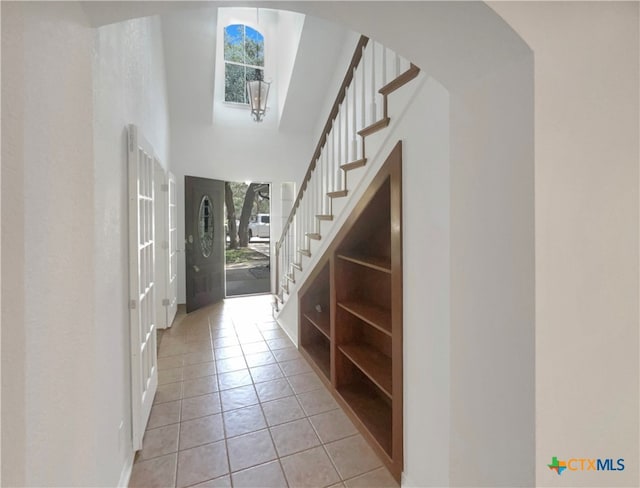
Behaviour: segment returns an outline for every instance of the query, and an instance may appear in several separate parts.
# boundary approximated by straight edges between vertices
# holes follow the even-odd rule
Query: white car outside
[[[251,217],[250,221],[248,225],[248,236],[250,240],[252,237],[269,238],[270,236],[270,214],[258,214]]]

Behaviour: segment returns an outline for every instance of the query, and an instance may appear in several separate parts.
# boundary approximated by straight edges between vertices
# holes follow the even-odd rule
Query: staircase
[[[275,248],[276,256],[276,277],[275,312],[280,311],[294,291],[302,282],[314,264],[316,253],[320,252],[328,234],[333,233],[347,202],[363,176],[370,157],[375,156],[383,141],[375,135],[388,128],[393,122],[390,113],[390,96],[419,75],[419,68],[385,47],[362,36],[357,45],[350,64],[310,162],[309,166]],[[405,106],[411,99],[404,99]]]

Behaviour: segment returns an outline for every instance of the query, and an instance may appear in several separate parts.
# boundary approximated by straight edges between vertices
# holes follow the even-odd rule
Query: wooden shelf
[[[357,256],[351,255],[339,254],[337,257],[344,260],[367,267],[372,269],[391,274],[391,262],[389,258],[382,257],[376,256]]]
[[[390,336],[392,332],[391,327],[391,315],[390,311],[374,305],[361,302],[349,301],[344,302],[338,302],[338,306],[349,312],[384,333]]]
[[[329,344],[318,341],[308,345],[302,346],[304,350],[313,361],[324,374],[328,378],[330,378],[330,351]]]
[[[389,457],[392,457],[392,411],[390,406],[370,387],[363,383],[353,383],[337,388],[338,392],[371,434],[372,436]]]
[[[399,142],[358,201],[298,293],[299,347],[301,353],[332,393],[383,463],[387,466],[396,480],[400,482],[404,464],[403,460],[402,293],[402,173],[401,143]],[[367,135],[386,126],[389,121],[387,117],[360,132]],[[346,176],[349,170],[364,165],[364,159],[342,165]],[[328,197],[335,198],[347,195],[347,190],[329,192]],[[316,216],[318,220],[328,220],[330,214]],[[311,233],[308,237],[320,237]]]
[[[317,328],[326,338],[330,340],[330,317],[328,312],[318,312],[314,310],[312,311],[303,312],[303,316]]]
[[[390,399],[392,398],[392,359],[367,344],[351,343],[339,346],[339,350],[356,366]]]

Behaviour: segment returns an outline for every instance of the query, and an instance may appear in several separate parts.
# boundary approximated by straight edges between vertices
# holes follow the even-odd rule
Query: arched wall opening
[[[530,486],[534,484],[534,239],[533,168],[533,56],[522,40],[489,8],[482,3],[391,2],[259,2],[260,7],[292,10],[340,23],[381,42],[416,63],[442,87],[440,101],[448,99],[446,110],[448,165],[437,170],[416,153],[405,160],[405,177],[417,182],[426,177],[437,196],[414,187],[405,196],[405,239],[405,246],[415,246],[405,256],[405,266],[413,271],[405,277],[405,484],[409,486]],[[36,469],[29,474],[30,481],[61,480],[70,472],[78,484],[114,484],[114,474],[91,463],[71,469],[74,456],[68,452],[70,460],[55,456],[42,468],[35,459],[46,459],[55,450],[44,445],[21,464]],[[87,2],[83,8],[94,26],[191,7],[195,4],[130,2]],[[83,438],[91,438],[89,443],[78,442],[79,450],[123,458],[128,455],[110,430],[106,442],[91,429],[100,422],[100,404],[87,400],[86,408],[92,410],[83,424]],[[77,40],[88,65],[78,68],[79,91],[91,102],[90,53],[94,40],[84,29]],[[76,363],[93,363],[92,347],[99,348],[99,335],[89,330],[83,347],[77,352]],[[74,176],[74,168],[84,168],[94,149],[83,147],[82,157],[72,151],[63,176]],[[86,172],[81,183],[95,189],[94,173]],[[56,419],[42,417],[39,432],[46,432]],[[73,23],[86,28],[80,11],[70,12]],[[432,260],[424,260],[417,254],[421,244],[428,247]],[[93,126],[90,112],[85,125],[92,128],[94,142],[101,128]],[[94,384],[88,374],[77,383],[77,389]],[[25,168],[25,174],[37,173],[35,158]],[[32,357],[36,352],[28,336],[24,345]],[[28,408],[37,409],[36,402],[47,395],[28,399]],[[93,267],[87,271],[87,286],[97,276]],[[37,182],[25,189],[47,189],[46,182]],[[92,255],[94,241],[81,248]],[[42,363],[55,352],[42,351]],[[86,314],[91,318],[96,312],[89,306]],[[226,7],[232,2],[209,3]],[[92,398],[88,388],[82,398]],[[29,106],[25,117],[34,117]],[[26,258],[36,252],[29,247]],[[68,19],[61,13],[61,25]]]

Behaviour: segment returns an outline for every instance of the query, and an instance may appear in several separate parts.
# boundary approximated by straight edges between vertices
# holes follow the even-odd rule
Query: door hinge
[[[170,300],[167,298],[166,298],[162,300],[162,305],[165,306],[169,306],[170,304]]]
[[[135,310],[137,304],[135,299],[131,299],[129,303],[129,307],[131,310]]]
[[[161,191],[166,192],[170,191],[169,190],[169,185],[167,184],[161,184],[161,188],[160,186]]]

